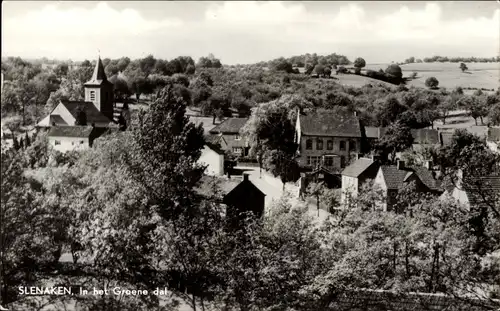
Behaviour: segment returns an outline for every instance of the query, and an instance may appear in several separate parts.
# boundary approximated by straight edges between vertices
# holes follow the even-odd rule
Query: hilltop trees
[[[462,71],[462,72],[466,72],[464,71],[468,70],[468,68],[466,64],[465,63],[461,63],[459,67]]]
[[[387,127],[386,131],[380,140],[377,144],[375,148],[382,156],[382,158],[387,158],[387,155],[389,155],[390,162],[394,164],[396,157],[396,153],[407,149],[412,146],[413,142],[413,137],[409,128],[399,122],[396,122]]]
[[[365,67],[366,65],[366,63],[364,59],[360,57],[357,57],[354,62],[354,66],[356,69],[356,74],[359,74],[361,72],[361,68]]]
[[[398,84],[402,81],[402,72],[401,67],[396,64],[391,64],[386,68],[385,73],[388,75],[389,79],[389,80],[393,81]]]

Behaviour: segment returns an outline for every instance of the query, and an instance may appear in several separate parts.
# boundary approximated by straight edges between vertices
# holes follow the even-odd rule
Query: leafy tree
[[[387,127],[386,131],[376,146],[376,148],[385,158],[388,154],[390,163],[395,163],[396,153],[403,151],[411,147],[413,143],[413,137],[411,134],[410,128],[407,127],[398,122],[397,122]]]
[[[462,71],[462,72],[466,72],[464,71],[468,70],[468,68],[466,64],[465,63],[461,63],[459,67]]]
[[[388,95],[383,102],[379,102],[379,105],[376,113],[376,117],[379,122],[381,126],[387,126],[398,119],[401,114],[408,110],[408,108],[402,105],[396,97],[392,95]]]
[[[360,69],[366,66],[366,63],[364,59],[360,57],[359,57],[355,59],[354,63],[354,67],[356,68],[360,68]]]
[[[66,76],[68,74],[69,68],[68,64],[64,63],[60,63],[62,64],[58,64],[54,69],[54,73],[55,73],[57,77],[61,78]]]
[[[492,107],[488,115],[488,119],[491,124],[495,126],[500,126],[500,103],[498,103]]]
[[[316,74],[321,77],[324,76],[325,72],[324,73],[325,69],[325,66],[320,64],[318,64],[314,67],[313,72],[315,74]]]
[[[402,80],[402,72],[401,67],[395,64],[391,64],[386,68],[385,73],[390,75],[394,77],[398,82]]]
[[[438,88],[439,82],[435,77],[430,77],[426,79],[425,84],[428,87],[432,89]]]

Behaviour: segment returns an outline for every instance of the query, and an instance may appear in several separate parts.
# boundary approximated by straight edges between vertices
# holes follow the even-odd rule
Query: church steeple
[[[107,81],[107,79],[102,61],[101,60],[100,56],[99,55],[91,80],[86,83],[99,84],[103,81]]]

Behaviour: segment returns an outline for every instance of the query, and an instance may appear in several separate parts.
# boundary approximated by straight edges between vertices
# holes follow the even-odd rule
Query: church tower
[[[106,116],[111,120],[113,120],[113,106],[114,99],[113,88],[113,84],[107,80],[103,64],[99,56],[91,79],[84,84],[85,92],[85,101],[92,102],[101,113]]]

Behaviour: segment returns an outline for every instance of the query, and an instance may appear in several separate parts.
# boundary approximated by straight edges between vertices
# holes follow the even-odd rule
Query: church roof
[[[47,136],[54,137],[89,137],[92,132],[93,128],[92,126],[52,126]]]
[[[96,65],[93,74],[91,78],[88,82],[85,83],[85,85],[100,85],[104,83],[110,83],[107,79],[102,61],[101,61],[100,57],[99,57],[96,63]]]
[[[61,102],[71,114],[75,118],[77,118],[80,107],[84,108],[86,115],[87,119],[87,123],[90,124],[94,122],[97,123],[109,123],[112,121],[103,114],[98,110],[92,102],[81,101],[77,101],[61,100]]]

